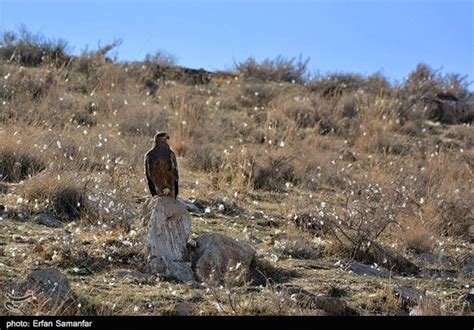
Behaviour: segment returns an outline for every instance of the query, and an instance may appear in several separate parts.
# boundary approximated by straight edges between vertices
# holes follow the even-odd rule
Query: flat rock
[[[35,218],[35,222],[42,225],[53,228],[59,228],[63,226],[63,223],[54,216],[54,215],[46,213],[40,213],[42,214],[38,214]]]
[[[215,233],[206,233],[196,238],[193,246],[191,250],[192,265],[196,276],[199,282],[203,282],[213,286],[217,286],[225,284],[231,286],[241,285],[250,280],[251,266],[255,258],[255,251],[247,244],[221,234]]]
[[[449,265],[451,263],[451,259],[448,256],[444,255],[424,254],[419,254],[417,257],[419,261],[423,264],[445,265]]]
[[[416,290],[406,286],[398,286],[393,289],[394,292],[396,296],[400,298],[406,303],[411,306],[414,306],[419,304],[425,299],[425,295],[422,293]]]
[[[204,212],[200,209],[190,201],[184,200],[180,198],[177,198],[176,202],[182,206],[189,212],[197,214],[201,214]]]
[[[359,275],[365,276],[369,276],[381,278],[389,278],[389,273],[381,270],[379,270],[368,265],[363,264],[355,262],[350,265],[349,269],[356,274]]]

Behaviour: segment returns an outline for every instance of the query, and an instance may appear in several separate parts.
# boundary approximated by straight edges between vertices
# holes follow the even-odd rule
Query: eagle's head
[[[169,134],[165,132],[158,132],[155,136],[155,144],[168,143],[168,142],[170,138]]]

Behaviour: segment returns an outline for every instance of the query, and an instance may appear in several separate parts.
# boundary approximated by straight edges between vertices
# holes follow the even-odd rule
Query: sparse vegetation
[[[236,64],[237,73],[215,73],[178,67],[163,53],[151,55],[141,63],[116,63],[105,55],[120,41],[73,57],[64,42],[51,42],[22,30],[2,35],[0,53],[0,241],[0,255],[6,260],[0,270],[0,284],[18,280],[34,267],[53,266],[66,273],[75,291],[85,299],[75,314],[146,314],[177,315],[191,301],[191,315],[266,314],[316,315],[344,313],[405,315],[412,310],[393,294],[393,286],[409,284],[430,292],[431,298],[418,306],[420,313],[460,315],[472,313],[464,299],[469,281],[458,261],[472,255],[470,229],[473,219],[473,165],[472,94],[462,76],[441,74],[424,65],[418,66],[405,82],[395,86],[381,75],[365,76],[343,73],[307,79],[308,60],[279,58],[259,62],[253,59]],[[143,174],[143,156],[152,144],[152,138],[157,130],[167,130],[178,157],[181,196],[203,206],[206,212],[193,220],[193,235],[210,231],[222,233],[250,243],[270,272],[260,275],[262,281],[239,288],[195,288],[142,273],[137,230],[142,197],[148,193]],[[346,267],[355,260],[384,268],[392,278],[382,280],[350,273]],[[39,213],[51,213],[66,224],[63,228],[47,229],[31,220]],[[452,272],[443,277],[438,264],[424,267],[419,258],[448,259],[442,271]],[[332,293],[324,302],[316,295]]]

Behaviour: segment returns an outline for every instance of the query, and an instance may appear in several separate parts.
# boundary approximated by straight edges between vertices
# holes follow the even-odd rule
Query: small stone
[[[35,218],[35,221],[39,224],[44,225],[48,227],[55,228],[59,228],[63,226],[63,223],[54,216],[54,215],[46,213],[40,213],[42,214],[38,214]]]
[[[388,273],[384,271],[378,270],[370,266],[363,264],[354,262],[350,265],[349,269],[358,275],[366,276],[370,276],[382,278],[389,278],[389,274]]]
[[[174,308],[173,314],[177,316],[188,316],[192,315],[192,305],[186,302],[177,302]]]

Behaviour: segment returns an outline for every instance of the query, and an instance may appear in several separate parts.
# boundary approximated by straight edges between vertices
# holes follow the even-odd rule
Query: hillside
[[[31,57],[25,51],[9,52],[4,46],[0,66],[0,284],[6,290],[14,283],[22,282],[33,270],[54,267],[67,276],[72,290],[79,296],[72,314],[117,315],[170,315],[179,314],[212,315],[284,314],[297,315],[349,314],[370,315],[472,315],[473,237],[473,192],[474,140],[472,97],[459,75],[442,75],[421,64],[402,85],[394,85],[378,74],[368,77],[344,73],[302,81],[296,62],[281,60],[263,65],[253,61],[243,62],[235,73],[213,73],[154,63],[115,63],[105,56],[109,48],[74,58],[58,51]],[[205,211],[192,217],[192,238],[204,232],[217,232],[249,243],[271,270],[263,280],[238,287],[201,288],[145,273],[139,251],[139,229],[143,202],[148,193],[143,171],[143,156],[152,145],[155,132],[165,130],[171,135],[171,147],[177,154],[180,173],[180,195]],[[21,313],[60,314],[62,309],[48,309],[44,303],[35,301],[21,306]],[[50,227],[38,223],[38,214],[50,214],[61,222]],[[332,298],[336,309],[310,302],[320,294]],[[11,314],[2,300],[0,314]]]

